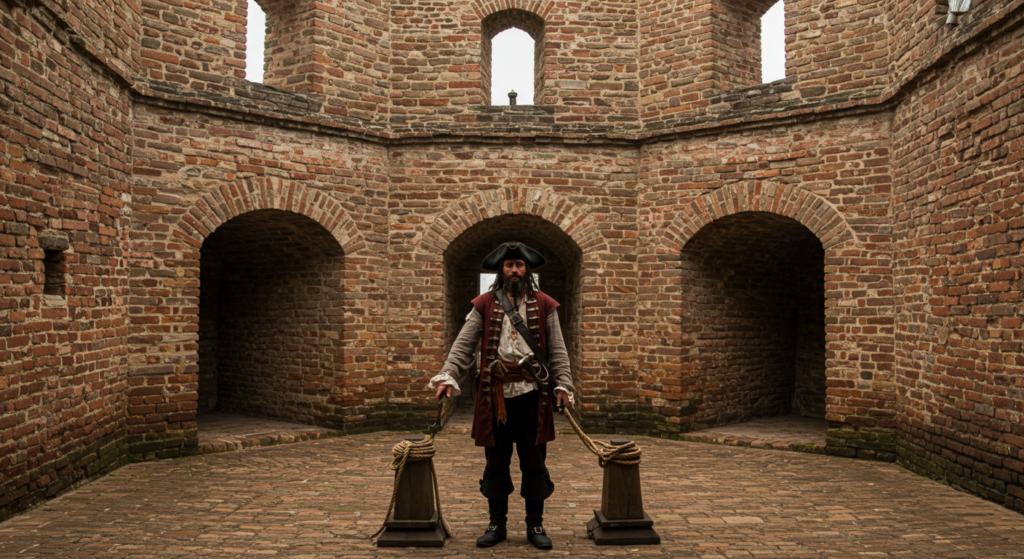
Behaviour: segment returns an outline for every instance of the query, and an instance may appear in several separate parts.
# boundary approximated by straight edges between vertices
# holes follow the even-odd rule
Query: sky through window
[[[258,4],[253,0],[248,1],[248,15],[246,39],[246,80],[258,83],[263,83],[264,53],[266,26],[265,14]]]

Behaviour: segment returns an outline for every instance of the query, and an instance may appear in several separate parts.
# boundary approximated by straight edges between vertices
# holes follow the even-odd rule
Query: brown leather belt
[[[500,424],[505,424],[507,420],[507,415],[505,407],[503,389],[503,384],[507,382],[515,382],[528,381],[535,382],[536,380],[529,372],[517,363],[501,361],[499,366],[488,366],[489,372],[492,376],[492,381],[493,399],[496,418]]]

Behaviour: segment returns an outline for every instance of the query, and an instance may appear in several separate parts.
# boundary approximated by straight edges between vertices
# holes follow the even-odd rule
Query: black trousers
[[[489,499],[490,519],[491,524],[505,525],[507,521],[508,497],[514,490],[510,469],[513,447],[518,455],[522,479],[520,493],[526,502],[526,526],[537,526],[542,524],[544,500],[554,492],[554,485],[545,465],[546,455],[546,444],[536,445],[538,412],[540,392],[535,390],[523,395],[505,400],[508,421],[502,426],[495,421],[493,425],[495,446],[485,448],[486,467],[480,483],[482,494]]]

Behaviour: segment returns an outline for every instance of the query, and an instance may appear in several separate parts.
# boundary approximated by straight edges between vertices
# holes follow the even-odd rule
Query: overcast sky
[[[263,82],[265,31],[265,14],[255,1],[249,0],[248,5],[246,48],[246,78],[251,81],[259,83]]]
[[[521,105],[532,105],[534,89],[534,50],[533,41],[527,33],[518,29],[510,29],[494,37],[492,44],[492,105],[508,105],[508,92],[514,89],[517,93],[517,103]],[[785,56],[783,4],[781,0],[762,17],[762,74],[764,83],[785,78]],[[265,21],[264,14],[255,1],[249,0],[246,64],[247,79],[259,83],[263,81],[263,68]]]

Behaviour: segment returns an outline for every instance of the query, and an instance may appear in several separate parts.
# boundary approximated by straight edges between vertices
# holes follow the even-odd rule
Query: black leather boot
[[[506,527],[494,524],[489,524],[484,534],[478,538],[476,545],[479,547],[491,547],[506,539],[507,535]]]
[[[553,547],[552,541],[547,537],[543,526],[538,525],[536,526],[529,526],[527,529],[527,537],[529,542],[538,549],[547,550]]]

